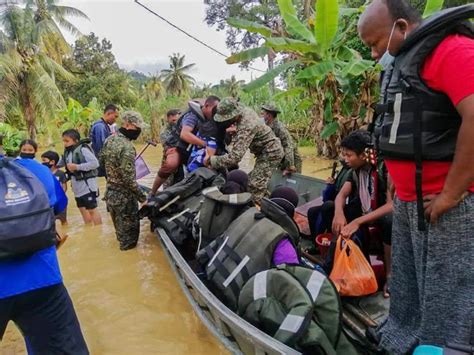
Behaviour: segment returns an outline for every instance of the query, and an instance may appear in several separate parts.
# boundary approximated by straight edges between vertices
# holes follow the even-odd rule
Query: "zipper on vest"
[[[52,208],[49,208],[41,210],[32,212],[30,212],[25,214],[8,217],[0,218],[0,222],[2,222],[17,219],[21,218],[28,217],[44,213],[52,210],[50,209]]]

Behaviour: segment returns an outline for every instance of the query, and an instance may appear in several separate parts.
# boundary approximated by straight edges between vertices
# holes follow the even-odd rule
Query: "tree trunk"
[[[268,60],[268,71],[272,70],[274,67],[274,62],[275,56],[274,52],[270,49],[269,48],[269,52],[267,56]],[[269,87],[271,94],[274,94],[275,90],[275,81],[273,78],[269,83]]]
[[[303,14],[306,19],[309,19],[311,16],[311,5],[316,1],[314,0],[304,0],[304,5]]]
[[[27,125],[27,129],[28,135],[30,139],[35,140],[37,134],[36,119],[36,115],[28,92],[28,88],[23,81],[20,88],[20,97],[23,114]]]
[[[161,128],[161,122],[160,122],[158,113],[156,110],[152,109],[151,112],[151,132],[152,140],[156,142],[160,141],[159,140],[159,136]]]

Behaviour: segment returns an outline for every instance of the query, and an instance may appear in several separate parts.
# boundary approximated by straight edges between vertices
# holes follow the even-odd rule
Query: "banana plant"
[[[441,10],[442,9],[444,4],[444,0],[428,0],[425,6],[424,12],[423,14],[423,18],[426,18]]]
[[[312,117],[312,128],[320,154],[331,157],[337,156],[337,146],[341,138],[351,130],[367,123],[371,113],[370,107],[376,98],[377,82],[377,68],[373,61],[362,59],[358,52],[346,46],[347,40],[354,35],[359,13],[362,9],[339,8],[339,0],[317,0],[313,17],[304,21],[300,20],[292,0],[278,0],[279,11],[284,24],[283,29],[275,30],[260,24],[233,18],[227,21],[231,26],[260,34],[265,38],[262,46],[234,54],[226,59],[229,64],[238,63],[265,56],[270,51],[281,54],[282,63],[242,88],[247,92],[254,90],[268,83],[281,74],[291,71],[297,82],[296,86],[304,89],[306,96],[298,107],[307,107]],[[295,88],[289,88],[289,93]]]

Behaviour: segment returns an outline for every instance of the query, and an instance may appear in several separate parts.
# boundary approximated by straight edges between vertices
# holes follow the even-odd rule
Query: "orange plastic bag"
[[[337,241],[334,263],[330,278],[333,281],[341,296],[361,296],[370,294],[376,292],[378,288],[376,277],[369,263],[357,245],[350,239],[344,240],[344,245],[341,250],[341,245],[343,238],[340,236]]]

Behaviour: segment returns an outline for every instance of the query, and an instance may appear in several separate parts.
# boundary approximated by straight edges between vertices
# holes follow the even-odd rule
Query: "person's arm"
[[[181,130],[180,137],[181,139],[187,143],[200,147],[205,147],[206,145],[205,141],[199,138],[194,134],[192,133],[194,128],[190,126],[184,125],[183,125]]]
[[[242,159],[254,138],[255,132],[251,129],[247,129],[237,128],[235,136],[233,138],[233,143],[229,153],[221,156],[212,156],[209,161],[210,166],[215,169],[231,167],[237,165]]]
[[[281,138],[280,136],[281,143],[284,149],[285,159],[288,163],[288,170],[291,171],[296,171],[296,169],[294,159],[294,143],[292,138],[288,130],[284,127],[281,130]]]
[[[144,202],[146,199],[146,194],[140,189],[136,180],[135,154],[134,149],[123,148],[121,156],[120,170],[122,174],[123,187],[128,188],[132,195],[135,195],[139,202]]]
[[[352,184],[350,181],[346,181],[343,186],[337,195],[334,202],[335,206],[335,210],[334,217],[332,224],[332,230],[334,234],[339,235],[342,228],[348,223],[344,214],[344,205],[345,207],[347,197],[351,194],[352,190]]]
[[[450,209],[457,206],[474,180],[474,144],[472,144],[474,137],[474,93],[461,101],[456,107],[462,118],[462,123],[458,135],[454,159],[447,176],[442,192],[437,196],[426,196],[425,198],[428,202],[426,206],[426,214],[431,223],[435,223],[441,215],[445,213]]]
[[[90,149],[83,147],[81,151],[85,159],[85,163],[79,164],[76,166],[76,170],[81,171],[90,171],[98,168],[99,164],[98,160],[94,154]]]
[[[346,238],[348,238],[356,232],[362,225],[374,222],[379,219],[389,214],[393,211],[393,206],[394,186],[389,175],[388,174],[387,180],[386,203],[375,210],[362,216],[355,219],[344,227],[341,231],[341,235]]]

